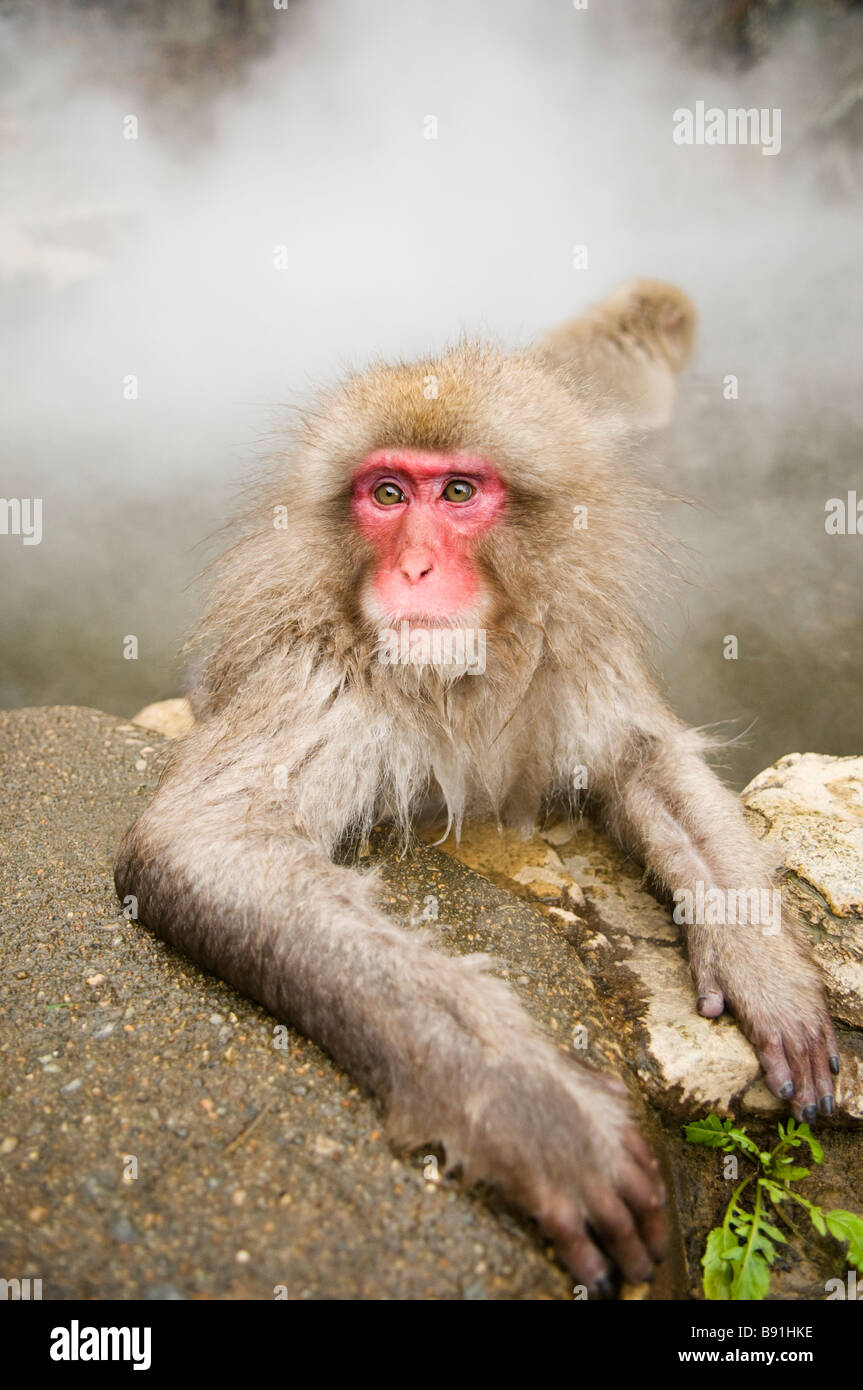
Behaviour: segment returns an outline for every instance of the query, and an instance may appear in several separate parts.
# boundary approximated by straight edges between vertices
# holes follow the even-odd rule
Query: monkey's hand
[[[552,1043],[535,1036],[483,1063],[478,1090],[441,1096],[443,1116],[437,1117],[434,1097],[424,1090],[422,1124],[441,1119],[448,1164],[460,1163],[466,1182],[482,1180],[498,1188],[512,1203],[535,1218],[574,1277],[593,1296],[608,1297],[614,1293],[617,1273],[629,1284],[649,1281],[666,1248],[665,1192],[655,1157],[627,1114],[624,1086],[563,1055]]]
[[[789,1100],[796,1118],[810,1124],[818,1114],[829,1116],[834,1110],[833,1077],[839,1071],[839,1051],[818,970],[797,942],[793,927],[787,920],[778,936],[766,935],[754,926],[703,928],[690,934],[690,957],[700,1013],[709,1019],[719,1016],[727,1005],[756,1049],[769,1089],[780,1099]]]
[[[618,731],[617,744],[630,750],[626,758],[610,759],[604,792],[607,822],[621,843],[643,861],[651,878],[676,902],[675,921],[686,920],[690,961],[701,1015],[716,1018],[728,1005],[757,1051],[769,1088],[781,1099],[790,1100],[795,1117],[806,1122],[833,1112],[833,1078],[839,1067],[838,1045],[828,1014],[819,972],[803,944],[800,929],[788,911],[775,912],[776,890],[774,849],[757,839],[745,821],[739,799],[719,782],[700,754],[701,734],[670,723],[653,709],[658,731]],[[699,899],[717,909],[722,926],[698,906]]]

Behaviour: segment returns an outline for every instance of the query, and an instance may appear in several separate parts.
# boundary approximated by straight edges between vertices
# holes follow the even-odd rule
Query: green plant
[[[847,1245],[848,1264],[863,1273],[863,1218],[843,1209],[824,1211],[791,1186],[809,1176],[811,1169],[798,1165],[792,1151],[807,1144],[812,1161],[820,1165],[825,1154],[807,1125],[788,1120],[787,1126],[778,1123],[779,1141],[771,1151],[762,1151],[741,1126],[712,1114],[683,1127],[688,1142],[739,1154],[757,1166],[733,1188],[722,1225],[710,1231],[702,1260],[704,1293],[708,1300],[762,1300],[770,1290],[770,1272],[779,1246],[788,1244],[788,1239],[774,1222],[774,1214],[795,1236],[801,1234],[781,1208],[791,1202],[804,1210],[820,1236],[828,1234]],[[751,1209],[743,1203],[744,1194],[754,1183],[754,1202]]]

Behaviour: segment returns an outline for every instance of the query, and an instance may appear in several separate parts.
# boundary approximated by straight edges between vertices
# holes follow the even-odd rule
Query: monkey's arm
[[[694,336],[696,316],[692,302],[677,287],[658,281],[642,279],[627,283],[571,321],[558,326],[537,342],[536,350],[541,359],[556,368],[583,393],[595,392],[594,409],[602,413],[613,432],[651,428],[667,424],[671,417],[675,390],[675,379],[689,357]]]
[[[664,712],[620,729],[597,787],[606,822],[615,837],[643,863],[656,884],[668,894],[687,894],[677,902],[689,910],[688,945],[699,1010],[705,1017],[719,1016],[727,1002],[756,1048],[770,1088],[779,1097],[792,1100],[794,1114],[808,1121],[833,1111],[833,1073],[838,1069],[838,1046],[826,1007],[820,975],[800,939],[800,931],[787,909],[773,917],[773,858],[746,824],[739,799],[721,783],[703,759],[703,740]]]
[[[375,906],[372,880],[334,864],[313,840],[291,828],[292,810],[303,801],[302,776],[282,807],[272,793],[273,740],[232,745],[229,729],[213,721],[179,744],[154,800],[123,840],[115,868],[118,893],[137,897],[139,917],[158,934],[301,1030],[382,1099],[393,1135],[405,1143],[442,1142],[450,1165],[461,1164],[468,1180],[487,1179],[538,1220],[580,1282],[600,1292],[610,1267],[598,1240],[630,1281],[647,1278],[665,1242],[660,1181],[648,1149],[630,1126],[623,1103],[603,1082],[542,1037],[504,984],[487,974],[477,958],[449,958],[430,949],[420,935],[397,928]]]

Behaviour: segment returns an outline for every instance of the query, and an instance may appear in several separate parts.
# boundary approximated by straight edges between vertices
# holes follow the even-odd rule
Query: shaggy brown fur
[[[141,920],[311,1036],[382,1099],[393,1134],[409,1143],[439,1141],[468,1178],[490,1180],[540,1221],[579,1281],[601,1292],[614,1265],[631,1281],[647,1277],[664,1246],[661,1188],[654,1161],[630,1125],[621,1098],[540,1034],[506,988],[474,960],[449,958],[386,920],[375,904],[374,882],[332,862],[345,841],[390,818],[408,835],[419,817],[445,809],[456,831],[466,816],[491,814],[529,829],[548,797],[573,795],[575,769],[587,767],[589,803],[667,894],[699,883],[720,889],[769,886],[772,864],[745,826],[737,800],[706,768],[702,740],[669,713],[645,673],[640,615],[646,606],[655,497],[628,462],[627,433],[664,413],[692,337],[692,306],[670,286],[638,281],[524,354],[468,345],[411,366],[376,366],[321,401],[274,470],[222,564],[199,641],[205,664],[195,702],[199,725],[174,748],[154,801],[124,839],[115,869],[119,894],[137,896]],[[504,518],[483,538],[477,561],[494,602],[484,677],[383,663],[358,599],[373,557],[350,521],[350,474],[371,451],[390,446],[479,454],[493,460],[508,489]],[[727,1002],[760,1052],[771,1085],[809,1118],[816,1103],[828,1114],[834,1041],[816,973],[788,921],[775,937],[754,925],[690,927],[690,955],[701,1011],[713,1017]],[[438,382],[435,400],[422,389],[430,373]],[[573,525],[578,507],[587,507],[587,528]],[[274,525],[280,507],[287,508],[287,527]]]

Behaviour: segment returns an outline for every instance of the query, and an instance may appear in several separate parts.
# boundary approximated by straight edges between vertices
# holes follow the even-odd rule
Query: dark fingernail
[[[594,1282],[594,1290],[601,1298],[609,1298],[613,1296],[614,1292],[614,1283],[610,1275],[606,1273],[597,1277]]]
[[[834,1112],[834,1098],[830,1095],[824,1095],[819,1102],[819,1109],[821,1114],[825,1116],[831,1116]]]
[[[834,1075],[839,1073],[840,1068],[840,1059],[838,1055],[834,1054],[829,1059],[830,1070]]]
[[[817,1109],[815,1104],[809,1104],[802,1109],[801,1114],[802,1121],[806,1123],[811,1123],[816,1119],[817,1113]]]
[[[794,1085],[792,1081],[788,1081],[782,1085],[778,1093],[781,1098],[787,1099],[794,1095]]]

